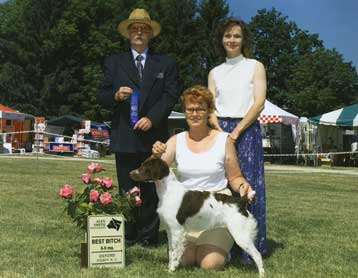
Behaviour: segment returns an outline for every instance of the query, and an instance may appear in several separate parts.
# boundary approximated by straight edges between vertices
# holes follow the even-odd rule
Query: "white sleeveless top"
[[[225,132],[220,132],[217,136],[214,144],[208,151],[197,153],[192,152],[187,145],[186,137],[187,132],[182,132],[177,134],[176,143],[176,156],[177,168],[179,176],[179,180],[183,185],[186,188],[190,190],[207,191],[218,191],[224,189],[227,185],[227,180],[225,174],[225,169],[224,164],[225,158],[226,140],[229,134]]]
[[[253,104],[254,101],[253,96],[253,80],[254,72],[257,61],[253,59],[246,58],[241,55],[234,58],[226,58],[226,62],[221,64],[213,69],[213,78],[215,82],[216,110],[216,115],[219,117],[243,118],[249,109]]]

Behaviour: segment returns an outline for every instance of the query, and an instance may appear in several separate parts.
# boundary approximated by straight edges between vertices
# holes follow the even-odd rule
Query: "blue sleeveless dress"
[[[255,244],[261,254],[263,255],[267,253],[266,238],[266,204],[265,191],[264,168],[262,141],[259,122],[257,120],[243,132],[235,142],[236,151],[237,151],[240,168],[245,178],[256,192],[256,195],[252,204],[247,208],[253,215],[257,221],[258,227],[258,232]],[[218,120],[221,128],[230,134],[240,121],[240,119],[235,119],[219,118]],[[241,258],[243,262],[247,262],[250,260],[248,255],[242,251]]]

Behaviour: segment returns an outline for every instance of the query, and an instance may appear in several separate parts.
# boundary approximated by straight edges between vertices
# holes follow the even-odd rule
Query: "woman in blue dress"
[[[245,178],[256,192],[256,196],[249,208],[258,222],[258,232],[256,244],[258,249],[262,255],[267,254],[266,239],[266,207],[263,152],[259,121],[258,123],[257,119],[264,107],[266,95],[266,76],[265,69],[262,63],[254,59],[250,59],[250,34],[245,23],[243,21],[235,19],[229,19],[219,27],[218,44],[226,58],[225,62],[214,68],[210,72],[208,78],[208,86],[215,97],[216,109],[215,114],[211,114],[211,124],[220,130],[230,133],[230,137],[235,143],[239,162],[241,170]],[[240,259],[244,263],[250,262],[248,255],[243,252]]]

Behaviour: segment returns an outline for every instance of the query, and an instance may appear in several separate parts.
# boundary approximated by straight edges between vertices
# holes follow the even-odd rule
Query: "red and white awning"
[[[258,119],[261,124],[274,123],[282,123],[282,117],[278,115],[260,115]]]
[[[295,115],[288,112],[284,110],[270,102],[270,101],[266,100],[265,103],[265,107],[258,118],[259,122],[262,124],[278,123],[282,123],[288,125],[293,125],[297,124],[299,118]]]

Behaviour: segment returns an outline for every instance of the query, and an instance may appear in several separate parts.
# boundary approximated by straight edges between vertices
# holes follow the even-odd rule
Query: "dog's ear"
[[[149,156],[146,160],[145,159],[143,163],[142,161],[142,165],[148,163],[150,163],[151,160],[153,160],[153,156]]]
[[[169,167],[166,162],[159,158],[155,158],[157,159],[152,159],[152,163],[154,163],[150,166],[152,166],[151,170],[152,172],[152,176],[153,180],[159,180],[169,175]]]

